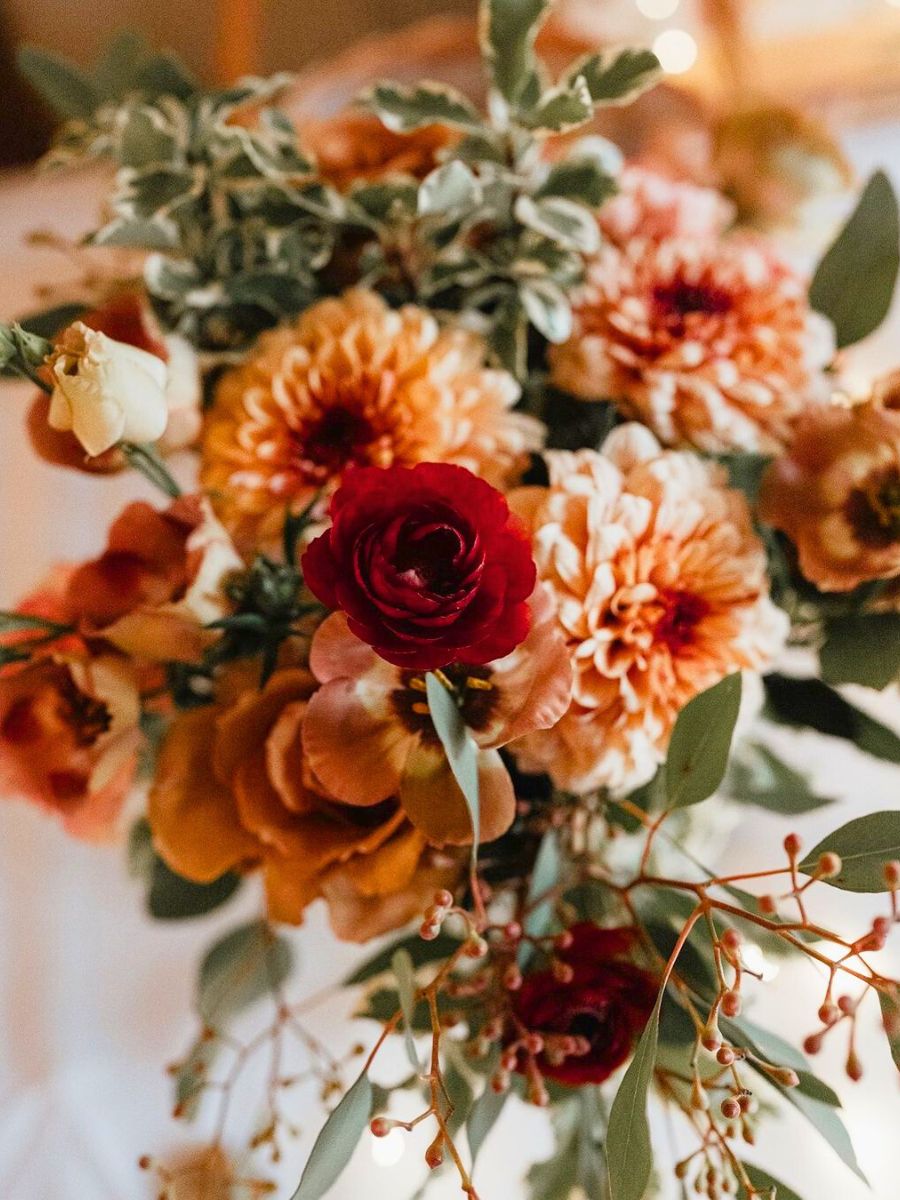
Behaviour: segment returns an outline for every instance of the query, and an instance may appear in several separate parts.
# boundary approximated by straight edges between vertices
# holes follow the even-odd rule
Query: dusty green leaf
[[[209,950],[201,965],[198,980],[196,1001],[198,1013],[209,1026],[215,1028],[237,1012],[247,1007],[279,985],[287,978],[292,966],[291,950],[287,942],[273,933],[265,922],[253,922],[230,932]]]
[[[403,1014],[406,1052],[411,1065],[416,1072],[422,1069],[413,1036],[416,1002],[416,987],[415,970],[411,956],[407,950],[401,948],[396,950],[392,958],[392,968],[397,981],[399,1001]]]
[[[860,614],[827,621],[825,629],[825,640],[820,649],[820,661],[823,679],[832,684],[857,683],[879,690],[900,679],[900,614]]]
[[[91,118],[101,99],[89,77],[73,63],[53,53],[34,47],[26,46],[19,51],[18,66],[24,76],[58,115],[67,120]]]
[[[890,994],[882,991],[878,992],[884,1027],[890,1050],[895,1064],[900,1070],[900,989],[896,989]]]
[[[610,1111],[607,1133],[606,1156],[610,1200],[642,1200],[649,1184],[653,1165],[653,1156],[647,1112],[647,1099],[657,1051],[660,1009],[666,989],[662,989],[627,1070],[620,1084]]]
[[[823,734],[849,740],[864,752],[900,765],[900,738],[895,732],[854,706],[821,680],[812,678],[798,678],[774,673],[763,677],[767,700],[767,714],[771,718],[796,727],[807,727]]]
[[[800,870],[807,874],[813,874],[822,853],[833,852],[840,857],[842,865],[840,873],[835,877],[825,880],[829,885],[843,890],[866,893],[877,893],[889,890],[884,877],[884,864],[900,859],[900,810],[891,810],[870,814],[854,819],[821,840],[800,865]]]
[[[315,1143],[297,1188],[290,1200],[318,1200],[326,1194],[345,1169],[368,1124],[371,1115],[373,1093],[367,1074],[363,1073],[345,1095],[326,1121]]]
[[[466,1129],[473,1167],[487,1138],[500,1116],[509,1096],[508,1092],[495,1092],[488,1082],[484,1090],[471,1107],[466,1122]]]
[[[586,123],[593,115],[593,106],[587,86],[583,78],[578,76],[570,82],[548,90],[541,96],[536,105],[521,117],[521,123],[533,130],[547,132],[560,133],[572,130]]]
[[[431,671],[426,676],[426,695],[432,721],[436,732],[447,756],[448,762],[467,804],[473,828],[473,861],[476,856],[480,838],[480,808],[477,748],[464,723],[460,709],[451,693]]]
[[[741,675],[735,672],[695,697],[679,713],[671,739],[665,769],[666,792],[669,808],[682,808],[701,802],[714,794],[724,778],[741,700]]]
[[[540,24],[550,8],[550,0],[481,0],[479,23],[480,42],[497,90],[510,104],[518,101],[532,76],[534,63],[533,46]]]
[[[474,205],[480,202],[480,185],[471,170],[462,161],[452,160],[428,174],[421,182],[418,194],[418,210],[421,215],[427,215],[451,213],[464,207]]]
[[[818,266],[810,288],[810,301],[813,307],[831,320],[835,328],[838,349],[859,342],[880,326],[891,306],[900,262],[900,220],[897,198],[890,181],[884,171],[877,171],[870,179],[852,215]]]
[[[752,1164],[744,1163],[743,1167],[754,1189],[764,1194],[767,1190],[772,1194],[773,1200],[800,1200],[798,1194],[762,1169]],[[746,1190],[742,1189],[741,1194],[741,1200],[747,1200]]]
[[[523,284],[520,293],[522,304],[530,322],[549,342],[556,344],[564,343],[572,333],[572,315],[569,300],[559,286],[547,279],[537,279]]]
[[[806,777],[786,764],[766,746],[756,742],[746,741],[739,745],[729,765],[727,780],[728,795],[736,801],[788,815],[796,815],[816,810],[832,802],[831,798],[824,798],[812,792]]]
[[[584,205],[564,197],[548,196],[536,200],[523,194],[516,202],[513,215],[523,224],[566,248],[588,253],[595,251],[599,244],[599,231],[595,217]]]

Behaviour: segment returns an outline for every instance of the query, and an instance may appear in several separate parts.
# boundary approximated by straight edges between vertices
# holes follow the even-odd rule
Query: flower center
[[[441,669],[441,673],[451,685],[458,699],[463,720],[467,727],[476,732],[487,727],[500,696],[492,680],[492,670],[486,666],[451,665]],[[409,731],[420,735],[426,741],[436,745],[439,740],[432,721],[426,697],[425,678],[419,673],[404,670],[401,674],[401,686],[394,690],[391,697],[396,714]]]
[[[396,569],[409,583],[433,593],[444,594],[456,591],[459,581],[456,561],[465,548],[461,534],[457,529],[442,523],[435,522],[417,526],[404,538],[398,548],[395,561]]]
[[[106,704],[88,695],[79,689],[68,674],[65,680],[59,683],[60,712],[67,726],[73,731],[77,744],[85,747],[93,745],[99,737],[110,729],[113,720]]]
[[[335,405],[327,408],[315,419],[305,424],[297,436],[302,460],[302,471],[309,480],[319,482],[338,474],[351,462],[363,463],[368,460],[367,450],[376,439],[376,433],[371,422],[360,410],[347,405]]]
[[[873,473],[861,488],[857,489],[851,494],[847,504],[847,516],[857,535],[864,542],[881,547],[885,547],[900,539],[900,468],[890,467],[884,470]]]
[[[718,316],[726,314],[733,306],[733,298],[727,290],[709,283],[693,282],[682,277],[677,277],[668,283],[657,285],[652,292],[657,316],[676,332],[684,329],[688,318],[695,316]]]
[[[677,653],[692,642],[696,627],[709,611],[710,606],[705,599],[693,593],[674,589],[667,589],[660,593],[663,610],[654,628],[654,638],[668,647],[672,653]]]

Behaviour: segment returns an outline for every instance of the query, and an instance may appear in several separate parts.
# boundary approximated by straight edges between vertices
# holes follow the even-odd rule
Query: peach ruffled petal
[[[284,670],[274,674],[262,692],[250,691],[240,698],[222,717],[214,751],[214,769],[218,778],[224,782],[231,780],[240,764],[246,757],[259,751],[286,704],[308,698],[315,684],[308,672],[301,670]]]
[[[442,749],[420,743],[409,757],[400,787],[400,799],[407,816],[430,841],[436,844],[468,845],[472,843],[472,825],[467,804]],[[508,830],[515,816],[515,794],[509,774],[497,750],[480,750],[478,754],[480,817],[480,842],[491,842]]]

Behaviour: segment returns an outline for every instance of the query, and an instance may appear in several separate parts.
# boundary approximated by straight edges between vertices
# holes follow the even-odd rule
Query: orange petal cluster
[[[240,545],[265,543],[278,538],[286,509],[305,506],[321,489],[335,485],[346,466],[439,461],[461,464],[500,487],[515,480],[530,451],[540,446],[542,426],[531,418],[511,411],[519,396],[519,387],[508,373],[484,367],[486,348],[480,337],[460,329],[442,329],[428,311],[409,305],[394,312],[374,293],[357,289],[314,305],[294,324],[263,335],[247,361],[222,377],[203,434],[201,480]]]
[[[744,495],[727,487],[721,469],[686,451],[662,451],[649,430],[629,424],[611,434],[602,452],[550,453],[550,486],[517,490],[510,501],[532,530],[538,571],[556,601],[556,619],[567,644],[575,675],[572,704],[552,730],[531,733],[512,748],[524,770],[546,771],[560,788],[581,794],[604,788],[621,795],[648,780],[662,760],[678,711],[694,696],[736,669],[767,667],[784,641],[788,619],[769,601],[765,550],[756,536]]]
[[[304,147],[314,156],[321,177],[340,191],[348,191],[354,184],[376,182],[394,176],[410,176],[421,180],[439,164],[442,153],[459,137],[445,126],[431,125],[406,133],[398,133],[390,130],[374,115],[360,111],[349,110],[320,121],[305,121],[300,132]]]
[[[303,748],[303,731],[316,681],[306,669],[286,668],[276,673],[261,692],[234,667],[220,682],[216,703],[177,716],[164,743],[150,796],[149,817],[157,849],[172,868],[188,879],[209,882],[231,869],[261,868],[271,918],[299,924],[305,908],[317,897],[325,898],[335,933],[343,939],[362,941],[395,928],[423,911],[436,890],[455,883],[461,866],[453,857],[433,851],[393,797],[369,807],[338,802],[313,774]]]
[[[803,575],[824,591],[848,591],[865,582],[900,577],[900,409],[896,378],[885,382],[872,400],[850,407],[835,406],[808,414],[798,427],[785,455],[773,461],[764,478],[760,499],[761,519],[786,533],[795,546]]]
[[[550,349],[552,379],[559,386],[584,399],[612,399],[625,414],[647,424],[665,445],[692,445],[709,452],[775,452],[789,440],[794,421],[809,407],[826,400],[829,390],[823,369],[834,354],[831,324],[810,309],[803,282],[762,243],[743,236],[728,239],[677,238],[656,242],[636,238],[621,248],[605,245],[589,265],[586,284],[576,298],[574,331],[568,343]]]

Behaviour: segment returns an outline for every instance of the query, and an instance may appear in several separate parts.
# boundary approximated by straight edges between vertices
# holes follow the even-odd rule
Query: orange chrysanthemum
[[[424,910],[436,890],[454,884],[460,868],[452,856],[438,855],[428,847],[425,836],[411,825],[395,797],[370,806],[342,804],[329,795],[312,773],[302,749],[302,732],[316,680],[304,669],[287,668],[276,673],[262,692],[236,668],[220,682],[217,703],[178,715],[164,743],[150,796],[149,817],[156,847],[171,867],[186,878],[208,883],[232,868],[261,867],[271,919],[298,924],[306,907],[317,897],[326,899],[333,928],[341,939],[364,941],[403,924]]]
[[[764,477],[759,512],[765,521],[786,533],[796,546],[801,573],[825,591],[848,591],[865,582],[900,577],[900,410],[896,376],[882,385],[873,400],[848,408],[836,406],[811,414],[801,423],[786,454],[772,463]]]
[[[460,329],[443,330],[429,312],[410,305],[393,312],[379,297],[361,289],[314,305],[293,325],[266,334],[246,362],[223,377],[207,420],[202,445],[202,480],[225,522],[242,545],[264,543],[277,537],[287,509],[306,505],[320,489],[333,486],[346,466],[441,461],[461,464],[499,487],[514,481],[530,450],[540,446],[542,426],[530,417],[511,411],[520,394],[514,378],[502,371],[484,367],[485,345],[478,336]]]
[[[612,433],[601,454],[590,450],[549,454],[551,481],[548,488],[523,488],[512,494],[513,506],[532,528],[539,574],[554,594],[558,619],[576,671],[572,704],[553,729],[532,733],[512,747],[524,769],[546,771],[558,786],[579,794],[605,787],[620,795],[648,780],[662,760],[678,712],[691,698],[735,670],[767,666],[783,642],[788,620],[769,600],[765,550],[754,531],[744,495],[725,486],[722,470],[690,452],[662,452],[653,435],[638,425],[626,425]]]
[[[625,413],[649,426],[665,445],[692,445],[710,452],[778,450],[789,438],[794,421],[808,407],[827,398],[828,390],[823,369],[834,353],[831,324],[810,309],[802,281],[762,244],[743,237],[722,241],[712,239],[634,240],[622,249],[605,246],[589,266],[587,283],[575,301],[575,327],[570,341],[550,351],[553,381],[582,399],[613,399]]]

